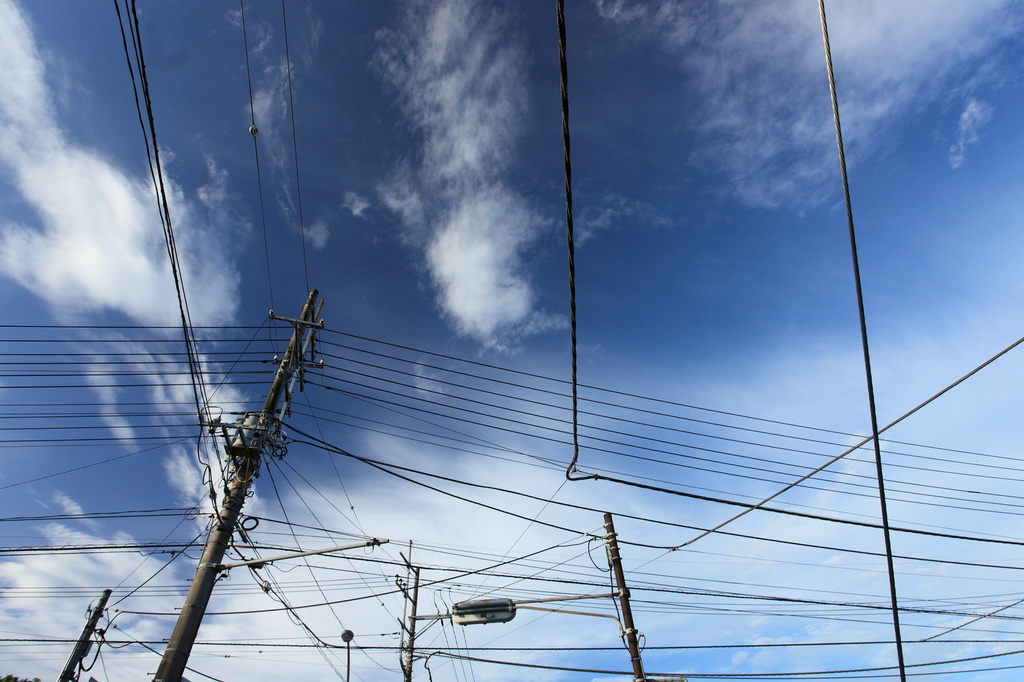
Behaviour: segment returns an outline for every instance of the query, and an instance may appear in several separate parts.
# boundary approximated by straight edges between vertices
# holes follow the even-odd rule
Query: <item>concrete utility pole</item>
[[[634,675],[634,682],[646,682],[647,679],[644,672],[638,642],[637,631],[634,626],[629,599],[629,592],[626,584],[611,514],[604,513],[604,524],[608,546],[609,560],[613,572],[621,608],[624,632],[627,642],[627,647],[630,654]]]
[[[298,319],[290,320],[295,328],[283,359],[279,365],[262,411],[258,414],[249,413],[239,427],[236,437],[225,447],[228,489],[209,535],[191,587],[155,676],[153,682],[180,682],[229,544],[252,481],[258,476],[264,447],[270,440],[270,433],[280,430],[280,420],[276,413],[283,395],[286,401],[279,414],[287,411],[292,387],[303,366],[305,353],[311,344],[315,330],[323,325],[314,321],[314,306],[319,292],[313,289]]]
[[[104,610],[107,601],[112,592],[112,589],[105,589],[95,607],[91,609],[86,625],[57,682],[72,682],[78,678],[78,669],[82,661],[88,653],[91,643],[91,639],[96,630],[96,625]]]
[[[420,568],[413,566],[411,562],[412,554],[412,544],[410,540],[409,556],[406,560],[406,568],[413,578],[413,589],[411,598],[411,609],[408,620],[408,626],[404,623],[400,623],[404,631],[403,638],[401,665],[403,672],[403,682],[412,682],[415,647],[418,595],[420,576]],[[406,599],[410,599],[410,597],[405,585],[399,585]],[[408,638],[406,644],[406,635]]]

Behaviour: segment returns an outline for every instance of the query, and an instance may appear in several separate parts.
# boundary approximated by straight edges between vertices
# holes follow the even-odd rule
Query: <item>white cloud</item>
[[[548,326],[536,324],[545,314],[534,310],[535,296],[523,263],[527,251],[537,238],[542,221],[503,178],[511,161],[525,106],[525,54],[513,40],[502,16],[483,3],[448,1],[438,4],[410,3],[401,30],[379,34],[380,48],[376,62],[385,80],[395,88],[405,115],[424,138],[419,164],[398,164],[391,179],[378,187],[384,205],[401,216],[407,241],[423,251],[441,309],[459,332],[492,346],[503,346],[508,337],[535,332]]]
[[[499,328],[514,325],[528,316],[533,304],[532,293],[519,264],[519,251],[523,245],[516,233],[518,224],[529,223],[528,210],[522,202],[516,202],[512,196],[500,191],[493,196],[477,195],[462,201],[449,215],[445,225],[435,234],[427,250],[428,263],[438,289],[444,310],[453,317],[459,332],[483,339],[491,338]]]
[[[56,489],[53,493],[54,502],[62,509],[65,514],[78,516],[82,515],[84,511],[81,505],[61,491]]]
[[[66,590],[112,584],[111,577],[131,576],[135,571],[147,576],[157,571],[163,558],[151,556],[142,560],[134,553],[83,553],[66,553],[57,560],[45,554],[26,556],[0,562],[0,591],[7,606],[4,613],[5,627],[12,631],[38,636],[75,638],[81,632],[85,607],[101,595],[98,587],[94,593],[82,591],[82,596],[68,600]],[[114,545],[134,542],[126,533],[117,533],[106,539],[74,530],[63,524],[49,523],[39,529],[51,546],[98,545]],[[37,654],[27,646],[19,660],[14,662],[27,672],[33,668],[35,672],[60,668],[45,654]],[[134,633],[144,638],[162,634],[160,629],[144,623]],[[143,675],[148,662],[133,662],[132,676]],[[138,618],[130,616],[122,620],[122,625],[137,624]],[[111,631],[111,638],[118,638],[116,631]],[[24,597],[25,593],[34,595],[30,600]],[[172,602],[166,599],[166,607]]]
[[[66,314],[69,307],[81,310],[118,310],[143,323],[172,324],[177,316],[177,303],[153,191],[148,180],[131,177],[95,151],[78,146],[64,134],[54,114],[52,94],[45,85],[45,69],[28,25],[14,4],[4,1],[0,3],[0,59],[5,65],[5,76],[0,83],[0,163],[8,169],[11,184],[38,216],[38,226],[4,221],[0,226],[0,271],[50,303],[60,313]],[[219,250],[206,248],[198,242],[224,227],[200,220],[199,204],[186,197],[180,187],[170,180],[168,189],[186,291],[190,282],[204,281],[208,295],[192,300],[193,320],[199,324],[232,315],[238,278]],[[213,164],[211,185],[199,192],[207,211],[224,198],[214,190],[227,179]]]
[[[627,0],[594,0],[599,16],[604,19],[622,22],[629,22],[639,20],[649,16],[649,6],[642,4],[635,4],[631,3]]]
[[[330,238],[330,232],[327,221],[322,219],[318,219],[305,228],[305,238],[314,249],[321,250],[325,248]]]
[[[599,16],[635,36],[656,42],[676,58],[691,78],[699,106],[696,126],[710,141],[696,161],[724,174],[730,184],[730,193],[748,204],[764,206],[819,204],[835,185],[836,161],[820,28],[816,4],[784,0],[767,0],[755,3],[688,3],[666,0],[656,5],[620,0],[595,0]],[[853,160],[881,146],[884,135],[899,119],[952,88],[951,80],[963,78],[977,57],[1014,32],[1016,24],[1005,16],[1008,0],[909,2],[872,1],[828,4],[829,32],[848,153]]]
[[[370,206],[370,201],[366,198],[352,191],[345,192],[342,206],[350,211],[356,218],[363,218],[365,212]]]
[[[966,160],[966,152],[968,147],[980,141],[980,130],[991,118],[993,111],[991,106],[977,99],[972,97],[968,101],[959,119],[956,141],[949,149],[949,163],[951,168],[955,169],[960,167]]]

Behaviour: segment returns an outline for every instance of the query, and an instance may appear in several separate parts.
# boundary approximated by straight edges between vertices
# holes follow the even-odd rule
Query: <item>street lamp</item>
[[[610,615],[548,608],[528,605],[537,603],[613,597],[614,593],[557,597],[530,600],[494,599],[472,600],[457,603],[453,605],[449,614],[440,614],[428,616],[418,616],[419,619],[437,619],[450,617],[453,623],[461,625],[500,623],[511,621],[515,617],[517,608],[540,610],[591,616],[608,617],[618,620],[615,616]]]
[[[452,606],[451,617],[453,624],[465,625],[476,624],[499,623],[511,621],[516,616],[516,603],[509,599],[486,599],[484,600],[474,600],[457,603]]]
[[[346,682],[349,682],[350,678],[350,667],[351,663],[350,650],[350,644],[355,634],[350,630],[343,630],[341,637],[346,644]]]
[[[457,603],[453,605],[449,614],[439,614],[427,616],[417,616],[416,619],[438,619],[450,617],[453,624],[466,625],[510,622],[515,616],[518,608],[539,610],[577,615],[611,618],[619,622],[615,615],[551,608],[531,605],[543,602],[568,601],[584,599],[616,597],[617,593],[559,597],[531,600],[493,599],[471,600]],[[643,676],[643,682],[687,682],[686,677],[655,677]],[[621,632],[622,626],[620,621],[619,626]]]

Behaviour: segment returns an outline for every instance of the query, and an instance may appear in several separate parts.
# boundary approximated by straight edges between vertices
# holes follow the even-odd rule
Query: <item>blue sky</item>
[[[184,285],[214,396],[208,415],[258,409],[288,329],[263,327],[268,310],[294,317],[312,286],[325,298],[322,357],[291,417],[288,457],[269,463],[245,512],[262,520],[249,539],[265,547],[315,549],[366,537],[390,538],[363,561],[324,558],[219,582],[211,611],[256,613],[209,616],[192,659],[193,679],[336,679],[344,673],[344,650],[313,648],[309,632],[337,647],[341,628],[354,630],[353,680],[395,679],[401,598],[391,593],[409,545],[433,583],[421,593],[421,614],[480,596],[531,599],[604,591],[600,511],[615,513],[636,605],[648,671],[699,678],[847,670],[896,679],[880,530],[759,511],[677,552],[666,551],[738,512],[736,506],[599,481],[568,482],[569,317],[556,25],[553,3],[480,2],[286,3],[291,92],[280,3],[260,1],[237,3],[138,4],[141,34]],[[811,1],[578,0],[567,7],[583,470],[751,505],[852,445],[869,429],[855,294],[817,7]],[[5,299],[8,369],[0,385],[10,437],[0,454],[5,556],[0,557],[0,673],[55,678],[72,646],[31,640],[76,638],[90,600],[115,587],[108,640],[89,675],[110,681],[153,673],[160,658],[140,645],[167,637],[199,551],[171,554],[166,546],[114,553],[113,546],[192,542],[204,529],[209,479],[218,486],[217,443],[199,434],[182,355],[179,312],[115,10],[108,3],[0,3],[0,291]],[[1016,0],[826,2],[846,148],[880,423],[887,424],[1021,337],[1022,8]],[[1018,556],[1020,351],[1015,351],[888,433],[884,452],[893,525],[974,539],[897,532],[893,537],[908,663],[926,679],[1016,679],[1022,645]],[[572,669],[629,670],[611,620],[523,611],[512,624],[460,629],[434,624],[419,639],[416,679],[522,680],[521,668],[453,659],[449,653]],[[774,501],[775,507],[849,521],[878,522],[872,453],[862,450]],[[310,444],[306,433],[360,457],[408,468],[403,479]],[[628,677],[538,667],[529,679],[592,680]],[[593,599],[577,609],[612,615],[611,600]],[[304,607],[290,620],[273,594]],[[605,652],[539,650],[543,647],[611,647]],[[51,548],[103,545],[93,554]]]

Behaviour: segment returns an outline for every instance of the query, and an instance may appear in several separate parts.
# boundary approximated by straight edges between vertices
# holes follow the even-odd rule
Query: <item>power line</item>
[[[289,109],[292,137],[296,188],[296,200],[299,222],[301,247],[306,290],[311,289],[309,282],[308,264],[306,250],[306,236],[304,227],[303,210],[299,165],[293,89],[286,6],[284,0],[281,0],[281,6],[287,77],[289,101]]]
[[[296,441],[327,450],[365,463],[379,470],[420,486],[440,492],[448,496],[519,518],[525,518],[516,513],[448,492],[415,480],[391,470],[410,472],[449,482],[485,490],[498,491],[514,495],[542,499],[520,492],[489,485],[470,482],[356,455],[318,439],[289,424],[290,429],[308,440]],[[961,535],[903,527],[892,527],[894,531],[909,534],[1005,545],[1024,546],[1024,541]],[[763,506],[758,510],[779,514],[815,520],[876,529],[882,528],[879,524],[785,509]],[[665,493],[727,505],[746,507],[745,503],[632,482],[626,482],[631,485]],[[678,550],[680,545],[667,546],[637,543],[620,540],[620,543],[666,550]],[[555,529],[584,534],[580,531],[544,522],[537,522]],[[602,480],[620,482],[603,476]]]
[[[256,124],[248,42],[248,34],[245,16],[245,0],[239,0],[248,91],[251,124],[249,130],[253,143],[258,193],[265,257],[268,291],[271,304],[271,309],[275,309],[273,286],[271,272],[269,244],[259,154],[259,146],[257,138],[259,130]]]

